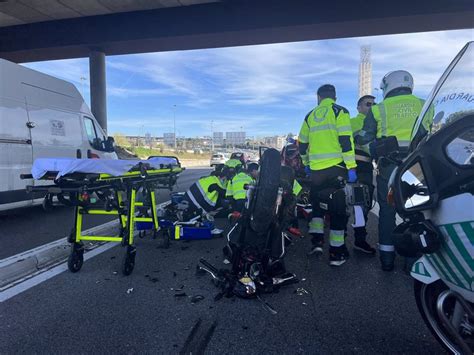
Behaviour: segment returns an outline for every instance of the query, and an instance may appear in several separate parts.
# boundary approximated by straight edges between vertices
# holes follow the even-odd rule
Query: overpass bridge
[[[0,57],[19,63],[37,61],[89,57],[91,94],[91,109],[103,128],[107,129],[106,92],[106,55],[112,55],[221,47],[389,34],[471,28],[474,24],[474,2],[470,0],[434,0],[430,1],[414,0],[399,0],[395,2],[383,2],[375,0],[337,0],[331,1],[299,0],[64,0],[20,0],[16,1],[0,1]]]

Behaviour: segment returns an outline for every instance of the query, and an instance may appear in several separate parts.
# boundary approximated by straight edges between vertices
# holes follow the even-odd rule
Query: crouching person
[[[227,186],[226,195],[226,199],[230,200],[231,208],[233,212],[237,212],[241,213],[245,206],[247,199],[247,194],[246,185],[254,185],[258,176],[258,172],[259,166],[255,163],[250,163],[246,170],[241,171],[233,177],[230,181]]]
[[[184,200],[188,202],[188,211],[189,215],[195,215],[212,212],[218,208],[224,199],[226,190],[225,187],[227,182],[226,175],[226,171],[218,171],[209,176],[201,178],[193,184],[191,186],[184,196]]]

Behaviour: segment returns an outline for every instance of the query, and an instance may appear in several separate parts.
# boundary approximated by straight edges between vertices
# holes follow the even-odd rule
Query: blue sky
[[[446,67],[466,42],[474,40],[474,29],[465,30],[394,35],[224,48],[140,54],[107,57],[108,113],[109,134],[118,133],[137,135],[148,132],[157,137],[173,130],[173,105],[176,105],[177,135],[192,136],[211,135],[211,120],[215,131],[234,131],[243,128],[249,136],[261,136],[297,132],[306,113],[315,106],[315,92],[320,85],[330,82],[336,86],[338,103],[346,107],[355,116],[358,91],[358,68],[361,45],[372,45],[373,86],[378,87],[380,80],[386,72],[398,69],[408,70],[413,74],[415,81],[415,94],[425,98]],[[73,82],[89,101],[88,59],[76,59],[24,64],[29,67]]]

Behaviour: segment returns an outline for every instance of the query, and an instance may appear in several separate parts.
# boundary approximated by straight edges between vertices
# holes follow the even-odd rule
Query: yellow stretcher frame
[[[176,173],[181,173],[184,169],[179,167],[161,169],[147,170],[145,174],[138,171],[129,172],[120,176],[113,176],[106,174],[100,174],[94,182],[112,183],[108,188],[114,190],[118,208],[90,208],[79,205],[75,206],[75,218],[74,227],[69,239],[72,244],[71,253],[68,260],[68,267],[70,271],[76,272],[81,269],[83,261],[83,248],[82,241],[115,242],[121,242],[127,249],[122,268],[123,275],[129,275],[133,271],[136,251],[134,245],[135,222],[151,222],[153,233],[158,232],[160,228],[157,215],[156,206],[156,197],[153,182],[148,182],[149,178],[155,178],[163,174]],[[85,215],[117,215],[120,222],[120,234],[112,236],[98,235],[82,235],[83,220]],[[137,192],[141,189],[148,192],[149,206],[145,206],[151,208],[151,217],[137,216],[137,207],[144,207],[144,203],[136,200]],[[127,198],[122,198],[125,193]]]

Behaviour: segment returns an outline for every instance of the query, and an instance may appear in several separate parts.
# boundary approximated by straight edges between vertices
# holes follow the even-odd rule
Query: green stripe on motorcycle
[[[454,281],[453,283],[459,286],[459,287],[466,288],[462,281],[458,278],[458,274],[452,268],[449,264],[448,262],[442,254],[443,253],[437,253],[436,256],[436,258],[438,258],[440,262],[449,273]]]
[[[441,265],[439,260],[438,262],[437,258],[432,254],[428,255],[427,256],[430,261],[431,261],[435,268],[436,270],[437,268],[438,273],[448,280],[448,282],[455,284],[455,283],[449,275]]]
[[[470,272],[467,271],[459,261],[459,259],[454,255],[452,250],[449,247],[445,248],[445,249],[447,256],[455,266],[460,274],[461,274],[463,278],[467,283],[467,289],[469,289],[471,280]]]
[[[454,226],[455,225],[445,225],[444,227],[449,235],[451,239],[450,239],[453,243],[470,269],[474,271],[474,261],[467,250],[465,245],[461,239],[461,236],[457,232]],[[461,223],[461,227],[463,231],[467,234]]]
[[[472,225],[472,223],[466,222],[462,223],[460,223],[460,224],[467,236],[472,245],[474,246],[474,229]]]

